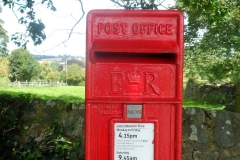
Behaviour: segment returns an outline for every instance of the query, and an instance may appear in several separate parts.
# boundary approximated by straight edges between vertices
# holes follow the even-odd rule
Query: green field
[[[57,99],[62,100],[69,103],[84,103],[85,101],[85,87],[83,86],[68,86],[64,87],[38,87],[20,88],[0,88],[0,94],[9,94],[15,97],[16,96],[18,96],[22,94],[29,94],[31,98],[39,98],[43,100],[52,100]]]

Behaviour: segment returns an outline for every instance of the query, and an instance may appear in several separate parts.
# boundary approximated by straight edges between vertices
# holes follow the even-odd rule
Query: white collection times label
[[[114,126],[114,160],[154,160],[154,124],[152,123],[115,123]]]

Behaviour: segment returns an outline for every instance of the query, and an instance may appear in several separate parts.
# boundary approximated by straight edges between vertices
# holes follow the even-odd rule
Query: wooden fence
[[[63,86],[67,86],[67,83],[57,82],[43,82],[39,81],[38,83],[38,81],[34,82],[21,82],[17,81],[15,82],[11,82],[10,81],[9,86],[21,88],[22,87],[52,87]]]

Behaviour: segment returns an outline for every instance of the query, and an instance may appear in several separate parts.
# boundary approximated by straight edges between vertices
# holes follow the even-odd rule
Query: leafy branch
[[[57,10],[52,1],[53,0],[41,0],[37,2],[30,0],[26,0],[18,1],[20,0],[15,1],[9,0],[1,0],[0,2],[2,2],[4,6],[8,6],[12,11],[19,23],[20,24],[25,26],[26,28],[26,32],[16,32],[16,33],[12,35],[11,39],[16,45],[25,47],[25,49],[29,41],[29,38],[31,38],[35,46],[36,45],[40,45],[47,38],[45,32],[44,33],[45,26],[44,21],[43,23],[41,19],[36,18],[35,6],[40,5],[46,5],[46,8],[48,8],[53,11]],[[58,44],[53,48],[47,50],[51,50],[61,45],[62,44],[66,45],[66,42],[71,38],[72,34],[75,34],[74,30],[79,23],[81,21],[85,14],[83,7],[83,4],[81,0],[77,0],[80,4],[80,9],[81,7],[82,14],[80,18],[76,20],[76,22],[70,29],[66,29],[64,30],[69,30],[68,36],[65,40]],[[18,12],[17,14],[16,9],[16,7]]]
[[[159,5],[160,6],[166,9],[167,9],[169,8],[162,4],[167,0],[159,1],[161,0],[159,0],[109,0],[114,3],[118,6],[123,7],[125,9],[131,10],[136,9],[154,10],[158,10]]]
[[[75,27],[80,23],[83,18],[85,14],[85,12],[83,6],[82,0],[77,0],[80,4],[80,8],[82,13],[81,17],[78,18],[80,19],[75,19],[72,15],[71,13],[72,20],[73,18],[76,21],[73,26],[69,29],[56,29],[49,35],[51,36],[54,32],[59,31],[69,31],[68,36],[66,39],[56,45],[54,45],[54,47],[41,51],[42,52],[44,52],[52,50],[58,47],[63,44],[65,46],[66,46],[66,42],[69,41],[69,40],[72,36],[74,34],[81,34],[83,33],[75,32],[74,31]]]

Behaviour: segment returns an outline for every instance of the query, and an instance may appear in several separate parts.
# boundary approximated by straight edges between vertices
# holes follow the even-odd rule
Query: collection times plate
[[[154,124],[152,123],[115,123],[114,126],[114,160],[154,160]]]

